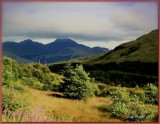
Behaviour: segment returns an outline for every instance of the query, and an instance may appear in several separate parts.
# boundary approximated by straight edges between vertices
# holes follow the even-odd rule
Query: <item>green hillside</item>
[[[158,30],[153,30],[153,31],[138,38],[136,40],[125,43],[118,46],[114,49],[105,54],[101,54],[93,56],[86,57],[82,57],[77,59],[73,59],[69,61],[65,62],[50,64],[49,67],[52,72],[59,73],[63,70],[66,63],[72,63],[72,65],[81,64],[83,64],[85,71],[89,72],[91,77],[95,78],[98,81],[108,84],[112,84],[113,81],[115,86],[116,85],[121,84],[122,86],[133,87],[137,85],[142,86],[146,85],[147,82],[153,83],[158,81]]]
[[[73,60],[72,61],[72,62],[85,63],[85,64],[90,63],[94,64],[103,63],[103,64],[105,63],[114,62],[118,63],[126,61],[133,61],[150,62],[158,62],[158,29],[156,30],[154,30],[149,33],[142,36],[133,41],[132,41],[125,43],[122,44],[118,46],[114,49],[109,52],[108,53],[95,56],[86,57],[80,58]]]

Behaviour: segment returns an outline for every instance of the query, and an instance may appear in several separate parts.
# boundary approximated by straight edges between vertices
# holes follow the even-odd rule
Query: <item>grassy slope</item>
[[[71,61],[74,62],[90,64],[102,63],[115,62],[120,63],[118,62],[129,61],[134,61],[151,62],[157,62],[158,60],[158,30],[153,30],[153,31],[140,37],[133,41],[128,42],[120,45],[113,50],[112,50],[106,54],[103,54],[95,56],[94,56],[79,58]]]

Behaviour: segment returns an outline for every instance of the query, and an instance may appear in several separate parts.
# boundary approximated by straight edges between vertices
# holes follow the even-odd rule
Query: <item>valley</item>
[[[77,43],[70,39],[59,39],[51,43],[46,45],[28,40],[19,43],[11,42],[3,42],[2,77],[2,121],[5,122],[157,122],[158,120],[158,30],[154,30],[149,33],[142,36],[133,41],[128,42],[120,45],[114,49],[109,51],[105,48],[90,48]]]

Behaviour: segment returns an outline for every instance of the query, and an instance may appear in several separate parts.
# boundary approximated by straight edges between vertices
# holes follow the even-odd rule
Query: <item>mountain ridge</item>
[[[108,52],[110,50],[106,48],[91,48],[87,46],[80,44],[79,44],[75,41],[71,39],[57,39],[53,42],[47,44],[43,44],[38,42],[32,41],[31,39],[27,39],[18,43],[16,42],[3,42],[2,46],[3,50],[13,54],[19,57],[33,61],[37,61],[38,62],[40,58],[43,62],[46,61],[49,63],[51,62],[62,61],[70,59],[71,57],[74,58],[78,57],[91,55]],[[57,60],[58,56],[62,57],[64,59],[58,59]],[[64,56],[62,55],[65,54]],[[3,55],[5,55],[4,53]],[[10,57],[9,55],[8,57]]]

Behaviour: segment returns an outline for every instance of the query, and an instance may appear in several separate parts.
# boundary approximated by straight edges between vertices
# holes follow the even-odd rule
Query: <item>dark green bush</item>
[[[106,84],[101,83],[97,83],[98,88],[101,90],[105,89],[107,86]]]
[[[58,83],[53,83],[52,87],[52,91],[56,91],[56,92],[60,91],[60,85],[62,84]]]
[[[145,88],[145,95],[146,99],[145,97],[145,102],[148,104],[158,104],[158,87],[156,85],[152,84],[147,84]]]
[[[2,70],[2,85],[9,85],[12,80],[12,74],[9,72]]]
[[[100,91],[100,95],[98,96],[102,96],[105,97],[110,95],[110,92],[108,88],[105,88]]]
[[[82,65],[76,66],[76,68],[71,67],[73,66],[67,65],[64,75],[65,77],[63,85],[64,92],[64,96],[68,98],[77,99],[86,99],[94,95],[94,89],[93,91],[92,86],[90,82],[90,78],[89,78],[87,73],[84,70]]]

